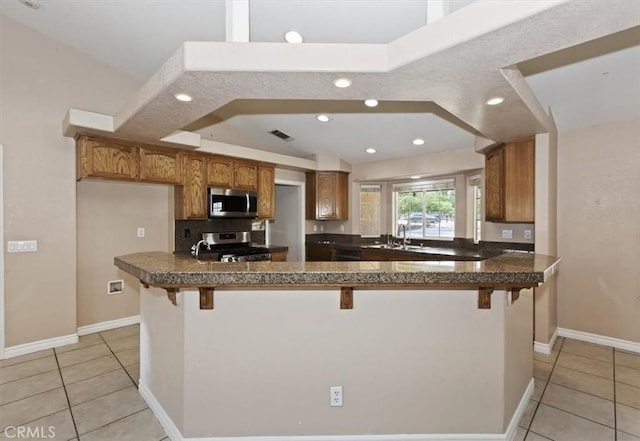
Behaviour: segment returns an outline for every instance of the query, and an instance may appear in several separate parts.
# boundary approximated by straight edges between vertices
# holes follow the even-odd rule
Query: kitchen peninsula
[[[510,440],[532,392],[532,294],[530,288],[543,283],[557,267],[558,258],[524,253],[508,253],[479,262],[256,262],[234,263],[204,262],[171,253],[151,252],[115,257],[115,265],[141,280],[141,358],[140,391],[173,439],[222,439],[226,437],[293,437],[297,440],[343,439],[357,435],[359,440],[437,439],[436,433],[450,439]],[[342,407],[330,405],[330,386],[343,386]]]

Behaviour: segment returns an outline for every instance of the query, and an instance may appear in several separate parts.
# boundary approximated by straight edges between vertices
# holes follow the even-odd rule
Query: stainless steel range
[[[253,246],[251,243],[250,232],[243,232],[202,233],[202,239],[191,247],[191,253],[195,258],[203,260],[215,260],[223,262],[267,261],[272,259],[267,247]]]

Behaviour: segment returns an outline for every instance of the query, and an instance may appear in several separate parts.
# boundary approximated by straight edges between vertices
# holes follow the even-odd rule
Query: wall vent
[[[285,141],[291,141],[295,139],[281,131],[277,130],[273,130],[269,132],[269,133],[275,136],[284,140]]]

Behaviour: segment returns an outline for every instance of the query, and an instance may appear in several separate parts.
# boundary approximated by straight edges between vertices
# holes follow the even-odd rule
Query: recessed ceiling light
[[[291,43],[302,43],[303,39],[300,33],[296,31],[292,30],[286,32],[284,36],[286,42]]]
[[[189,95],[182,93],[178,93],[173,96],[177,99],[177,100],[185,102],[189,102],[193,100],[193,98]]]
[[[319,114],[321,115],[316,116],[316,119],[321,122],[328,122],[330,120],[329,116],[328,116],[324,114]]]
[[[414,179],[419,179],[422,177],[420,176],[419,176],[415,175],[417,176],[412,176],[409,178]]]
[[[365,152],[371,154],[372,154],[376,153],[376,149],[372,148],[369,148],[365,149]]]
[[[22,4],[31,9],[36,10],[40,8],[40,5],[38,1],[36,0],[19,0]]]
[[[504,98],[502,97],[493,97],[486,102],[487,105],[496,105],[501,104],[504,100]]]
[[[378,100],[374,99],[368,99],[364,101],[364,104],[369,107],[376,107],[378,104]]]
[[[412,143],[415,145],[422,145],[426,142],[424,140],[420,138],[417,138],[412,141]]]
[[[341,78],[334,80],[334,85],[339,88],[345,88],[349,87],[352,83],[351,80],[350,80],[346,78]]]

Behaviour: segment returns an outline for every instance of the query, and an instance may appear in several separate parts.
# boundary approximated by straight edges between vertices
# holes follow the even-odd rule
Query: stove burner
[[[203,239],[191,247],[191,254],[196,258],[200,260],[215,260],[223,262],[266,261],[272,259],[268,249],[264,247],[254,246],[250,244],[249,232],[242,232],[240,233],[203,233]]]

